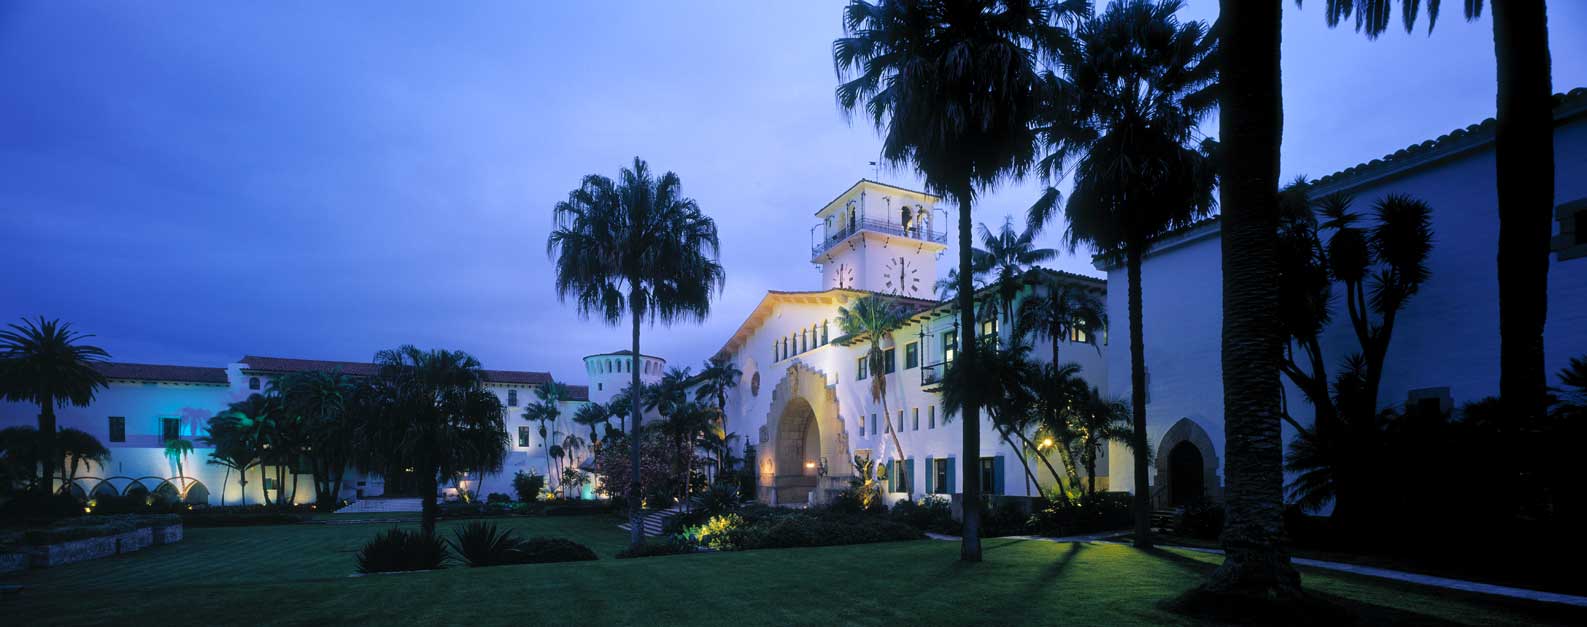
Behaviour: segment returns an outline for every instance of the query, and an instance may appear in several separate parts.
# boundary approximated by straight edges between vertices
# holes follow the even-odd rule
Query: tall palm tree
[[[600,438],[596,430],[597,425],[604,425],[610,430],[609,422],[612,414],[607,406],[599,403],[586,403],[577,409],[572,418],[574,423],[587,426],[590,431],[589,443],[593,446],[599,446]]]
[[[1100,354],[1100,335],[1107,323],[1106,307],[1092,290],[1065,281],[1056,273],[1043,272],[1031,277],[1039,289],[1021,301],[1014,330],[1015,337],[1031,336],[1051,342],[1052,364],[1060,364],[1060,341],[1072,341],[1091,345]]]
[[[1102,254],[1122,255],[1127,269],[1130,335],[1133,420],[1138,439],[1146,437],[1145,374],[1141,272],[1142,259],[1153,237],[1211,213],[1216,172],[1196,129],[1215,103],[1210,90],[1217,78],[1212,56],[1214,41],[1201,21],[1180,22],[1176,14],[1183,4],[1177,0],[1116,2],[1077,29],[1079,45],[1065,52],[1060,63],[1067,73],[1046,75],[1046,104],[1039,124],[1046,153],[1040,169],[1049,183],[1073,174],[1073,189],[1062,209],[1068,225],[1064,238],[1072,251],[1083,244]],[[1150,547],[1150,490],[1146,458],[1134,457],[1135,542]],[[1050,186],[1030,209],[1029,223],[1037,229],[1055,216],[1061,199],[1057,189]],[[1145,443],[1137,441],[1135,450],[1145,450]]]
[[[1136,441],[1131,433],[1130,420],[1130,408],[1125,401],[1106,398],[1096,386],[1088,386],[1077,380],[1076,390],[1071,396],[1074,408],[1066,415],[1071,428],[1076,435],[1080,462],[1086,473],[1086,493],[1091,496],[1096,493],[1096,468],[1101,449],[1109,441],[1132,443]],[[1138,454],[1150,455],[1144,451]]]
[[[982,348],[984,358],[976,362],[974,369],[956,360],[949,366],[944,376],[943,396],[944,420],[948,422],[961,413],[972,390],[982,401],[989,420],[1010,449],[1037,448],[1026,433],[1036,424],[1036,400],[1034,384],[1040,376],[1040,368],[1028,360],[1029,347],[1018,344],[1005,348],[988,341]],[[1039,486],[1039,482],[1024,455],[1018,455],[1019,460],[1028,480]],[[1048,469],[1059,483],[1059,499],[1067,500],[1056,471],[1047,461]],[[979,456],[969,459],[978,460]]]
[[[719,243],[715,222],[703,213],[695,201],[683,195],[680,178],[671,171],[654,178],[647,164],[636,157],[631,168],[623,168],[617,181],[591,174],[554,209],[556,225],[548,240],[547,251],[556,261],[556,289],[560,300],[574,299],[581,317],[596,316],[614,326],[627,316],[631,325],[631,390],[640,391],[640,324],[647,320],[667,325],[684,320],[703,321],[709,313],[712,293],[722,290],[726,273],[718,262]],[[631,523],[630,545],[639,546],[643,540],[639,520],[641,447],[637,445],[643,417],[634,402],[628,406],[633,415],[630,492],[627,496]]]
[[[179,485],[178,496],[179,500],[186,500],[187,482],[184,469],[184,459],[193,453],[193,443],[189,440],[181,438],[174,438],[165,442],[163,453],[167,459],[177,467],[177,477]]]
[[[246,471],[256,462],[257,458],[244,441],[234,419],[223,412],[209,419],[205,428],[206,434],[199,441],[213,449],[205,463],[219,465],[227,468],[221,486],[221,505],[225,506],[225,492],[231,472],[238,472],[243,504],[246,505]]]
[[[1226,558],[1200,590],[1245,599],[1295,599],[1301,594],[1300,579],[1283,547],[1282,386],[1278,376],[1282,345],[1277,294],[1280,144],[1282,135],[1280,44],[1282,7],[1280,1],[1222,0],[1220,17],[1219,86],[1220,169],[1222,286],[1222,377],[1226,434],[1225,493],[1226,522],[1221,538]],[[1144,449],[1137,449],[1136,458],[1144,457]]]
[[[1547,375],[1545,371],[1543,333],[1546,320],[1548,275],[1555,183],[1552,83],[1546,9],[1544,0],[1510,0],[1493,2],[1493,35],[1497,72],[1495,155],[1499,226],[1497,253],[1500,320],[1500,398],[1519,416],[1541,416],[1547,405]],[[1373,40],[1388,28],[1395,0],[1331,0],[1324,11],[1330,28],[1354,14],[1356,30]],[[1405,29],[1410,33],[1420,13],[1421,0],[1399,0]],[[1468,0],[1463,5],[1466,20],[1480,19],[1483,1]],[[1440,2],[1427,1],[1429,33],[1437,20]]]
[[[882,348],[885,343],[893,343],[893,333],[907,322],[908,316],[901,306],[891,299],[875,295],[860,297],[851,307],[839,307],[839,324],[845,343],[863,339],[869,343],[865,358],[869,375],[871,400],[882,404],[883,416],[887,426],[886,431],[893,441],[895,458],[904,459],[904,453],[894,425],[895,420],[887,403],[887,366],[886,353]]]
[[[553,380],[533,389],[537,402],[525,408],[523,416],[526,420],[538,423],[538,433],[543,443],[549,447],[552,443],[551,432],[547,429],[548,422],[554,429],[561,414],[560,404],[567,395],[567,389],[565,385]],[[548,486],[554,474],[552,470],[552,457],[548,448],[546,461]]]
[[[472,471],[482,475],[500,470],[506,455],[508,438],[499,397],[485,387],[480,362],[465,352],[440,349],[426,351],[407,345],[377,353],[374,361],[378,368],[377,382],[383,410],[366,428],[364,440],[393,446],[378,445],[377,455],[385,468],[397,465],[416,468],[422,505],[421,529],[426,535],[433,535],[438,514],[436,499],[440,477],[453,477]]]
[[[1027,270],[1039,263],[1053,259],[1058,255],[1055,249],[1035,247],[1034,239],[1039,231],[1029,228],[1015,232],[1012,217],[1006,217],[999,231],[994,233],[983,223],[978,226],[982,248],[972,250],[972,264],[977,274],[992,277],[991,283],[997,291],[998,313],[1006,324],[1012,324],[1014,314],[1014,300],[1024,285],[1023,278]]]
[[[216,450],[215,461],[238,469],[244,502],[246,501],[246,470],[250,467],[258,467],[261,486],[266,484],[266,465],[272,457],[271,451],[277,430],[275,426],[282,412],[278,397],[255,393],[243,400],[229,404],[227,409],[218,413],[208,421],[207,439],[214,443]],[[265,506],[272,504],[268,489],[262,489],[262,496]]]
[[[111,451],[91,434],[75,428],[61,428],[56,435],[56,446],[64,459],[62,471],[63,486],[62,491],[67,492],[75,479],[79,466],[87,467],[91,464],[102,468],[111,458]]]
[[[48,320],[40,316],[36,322],[23,318],[23,325],[9,324],[9,330],[0,330],[0,397],[8,401],[33,404],[39,406],[36,461],[42,468],[42,480],[35,485],[36,491],[46,494],[52,491],[59,457],[55,452],[56,409],[68,405],[86,407],[92,402],[98,389],[106,386],[107,380],[93,365],[109,359],[109,354],[100,347],[80,343],[93,335],[74,332],[70,323],[62,323],[58,319]]]
[[[741,370],[731,361],[721,358],[708,359],[699,377],[699,385],[696,389],[696,401],[714,400],[718,425],[717,434],[719,438],[726,438],[727,429],[725,409],[728,391],[738,386],[743,376]],[[724,468],[725,456],[728,450],[723,439],[724,446],[715,449],[715,457],[718,468]]]
[[[924,178],[927,188],[958,204],[958,313],[962,336],[975,328],[971,229],[972,207],[977,192],[1025,175],[1036,158],[1031,123],[1037,111],[1041,66],[1072,43],[1064,25],[1085,10],[1085,3],[1012,0],[850,0],[843,12],[844,36],[833,42],[833,60],[841,82],[836,91],[839,108],[849,114],[861,111],[883,135],[882,159],[893,166],[910,166]],[[963,408],[962,445],[966,459],[979,459],[980,435],[979,402],[971,397]],[[980,513],[977,507],[966,507],[960,559],[980,562]],[[966,503],[979,503],[979,487],[971,464],[965,464],[963,493]],[[956,361],[975,362],[976,342],[962,342]]]
[[[310,460],[316,494],[316,502],[328,506],[333,503],[340,492],[341,479],[353,456],[353,436],[356,431],[356,395],[361,387],[357,381],[338,370],[326,371],[309,371],[287,374],[273,380],[271,386],[281,395],[283,408],[302,425],[301,452]]]

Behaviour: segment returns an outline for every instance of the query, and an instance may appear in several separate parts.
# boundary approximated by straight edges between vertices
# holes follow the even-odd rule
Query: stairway
[[[665,523],[670,519],[684,512],[684,504],[679,504],[669,508],[642,512],[640,520],[641,526],[641,535],[647,537],[658,537],[664,535]],[[690,508],[697,508],[702,504],[698,498],[690,498]],[[617,526],[624,531],[631,531],[631,523],[625,522]]]
[[[1156,531],[1160,531],[1164,533],[1172,533],[1176,531],[1183,517],[1185,511],[1183,507],[1157,509],[1152,513],[1151,520],[1151,528]]]
[[[336,511],[336,514],[390,513],[397,512],[420,512],[422,508],[421,498],[414,497],[412,498],[366,498],[358,500]]]

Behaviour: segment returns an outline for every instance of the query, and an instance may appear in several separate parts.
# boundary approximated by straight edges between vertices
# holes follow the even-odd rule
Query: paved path
[[[1374,567],[1304,558],[1290,558],[1295,565],[1362,575],[1455,590],[1582,607],[1587,607],[1587,596],[1581,596],[1531,590],[1527,589],[1398,571]],[[1125,545],[1130,543],[1105,540],[1117,536],[1120,531],[1062,537],[1024,536],[1007,536],[1007,538],[1065,543],[1080,542],[1094,542]],[[1214,554],[1223,554],[1219,549],[1165,545],[1161,547]],[[941,534],[927,533],[928,537],[935,540],[960,541],[960,537]]]

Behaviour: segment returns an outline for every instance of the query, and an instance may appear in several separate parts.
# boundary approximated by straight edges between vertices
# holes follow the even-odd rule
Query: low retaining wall
[[[125,554],[151,546],[154,542],[152,529],[145,527],[115,536],[118,554]]]
[[[180,542],[184,537],[184,526],[179,524],[162,527],[156,527],[152,528],[153,542],[156,545],[162,545]]]
[[[31,564],[33,568],[46,568],[112,556],[117,554],[118,536],[104,536],[55,544],[29,547],[28,550],[32,557]]]
[[[0,574],[8,574],[23,571],[29,569],[30,556],[26,553],[0,553]]]

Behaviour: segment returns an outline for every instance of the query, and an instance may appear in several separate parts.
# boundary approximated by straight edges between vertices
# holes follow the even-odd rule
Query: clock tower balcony
[[[913,225],[907,227],[901,224],[867,218],[853,220],[850,224],[834,230],[829,236],[823,237],[821,232],[824,225],[819,224],[812,228],[811,262],[821,263],[823,255],[854,237],[860,237],[866,232],[924,242],[945,246],[947,237],[945,231],[933,231],[926,225]]]

